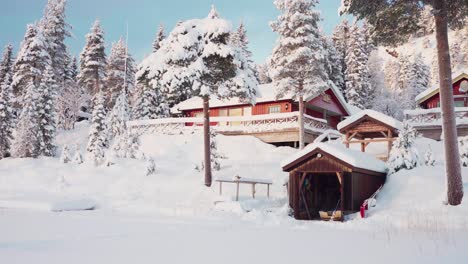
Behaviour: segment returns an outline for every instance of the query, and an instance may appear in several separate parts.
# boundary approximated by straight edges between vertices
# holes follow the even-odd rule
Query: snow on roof
[[[361,118],[365,116],[368,116],[381,122],[396,129],[400,130],[402,127],[402,123],[394,118],[373,110],[368,109],[357,113],[349,117],[337,125],[338,130],[340,130],[353,123]]]
[[[308,154],[317,149],[320,149],[329,154],[345,162],[354,167],[378,172],[386,173],[387,168],[384,162],[376,158],[370,154],[351,149],[346,148],[342,143],[315,143],[309,145],[302,150],[282,161],[281,165],[283,168],[304,156]]]
[[[422,92],[415,97],[415,101],[418,102],[419,102],[423,99],[432,94],[439,91],[439,87],[437,83],[436,85]],[[460,69],[452,73],[452,79],[454,83],[458,81],[459,81],[459,79],[457,79],[463,75],[468,75],[468,69],[464,68],[466,69]]]
[[[257,89],[258,93],[256,101],[257,103],[278,101],[283,100],[294,100],[294,97],[291,95],[286,95],[281,98],[276,98],[276,90],[274,84],[271,83],[259,85]],[[172,113],[180,113],[180,111],[196,109],[203,109],[203,101],[201,97],[193,97],[174,106],[171,110]],[[210,107],[219,107],[226,106],[243,105],[248,104],[238,98],[224,99],[210,98]],[[348,114],[352,114],[354,111],[346,102],[343,96],[336,86],[333,83],[330,88],[343,106]],[[319,95],[311,95],[305,100],[307,101],[311,100]]]

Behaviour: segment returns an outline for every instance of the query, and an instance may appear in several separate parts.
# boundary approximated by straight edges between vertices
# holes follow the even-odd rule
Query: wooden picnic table
[[[236,184],[236,201],[238,201],[239,197],[239,185],[242,184],[250,184],[252,187],[252,198],[255,199],[256,188],[254,187],[258,184],[267,185],[267,198],[269,198],[270,194],[270,185],[274,184],[271,180],[257,179],[248,178],[244,178],[237,176],[232,179],[224,178],[219,178],[215,180],[215,181],[219,183],[219,194],[222,195],[222,184],[225,183],[232,183]]]

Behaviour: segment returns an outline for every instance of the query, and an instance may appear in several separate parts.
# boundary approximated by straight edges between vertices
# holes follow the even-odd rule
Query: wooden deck
[[[434,109],[414,110],[409,110],[405,111],[405,118],[422,136],[436,140],[440,140],[442,133],[442,115],[439,107]],[[455,108],[457,127],[458,136],[460,137],[468,135],[468,107],[459,107]]]
[[[250,135],[254,136],[267,143],[299,142],[299,124],[298,120],[299,112],[292,112],[290,113],[283,113],[264,115],[243,116],[231,117],[211,117],[210,120],[211,127],[219,133],[227,136]],[[191,133],[202,129],[203,118],[165,118],[160,119],[137,121],[132,121],[128,124],[131,131],[138,134],[172,134]],[[311,143],[321,134],[326,130],[331,129],[326,120],[316,118],[305,115],[304,119],[305,135],[305,143]]]

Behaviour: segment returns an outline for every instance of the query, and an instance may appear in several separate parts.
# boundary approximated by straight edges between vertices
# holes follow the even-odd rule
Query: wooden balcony
[[[405,119],[421,134],[426,137],[431,138],[439,141],[442,133],[442,114],[440,108],[435,108],[433,109],[427,109],[409,110],[405,111]],[[456,119],[458,136],[464,136],[468,135],[468,107],[456,107],[455,110]]]
[[[299,112],[292,112],[290,113],[281,113],[264,115],[242,116],[218,117],[210,117],[210,126],[219,133],[226,135],[253,135],[268,143],[291,142],[297,142],[299,139]],[[189,117],[191,118],[166,118],[150,120],[134,121],[129,122],[128,125],[133,133],[142,134],[172,134],[191,133],[202,129],[203,118]],[[306,142],[309,143],[326,130],[331,129],[326,120],[304,115],[304,122]]]

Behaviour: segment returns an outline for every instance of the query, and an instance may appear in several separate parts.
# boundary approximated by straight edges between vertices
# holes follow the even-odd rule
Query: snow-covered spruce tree
[[[425,151],[424,156],[424,164],[427,166],[434,166],[435,162],[435,159],[434,159],[432,150],[430,146],[429,146],[427,150]]]
[[[149,157],[149,159],[147,161],[146,172],[146,176],[148,176],[156,174],[156,166],[155,161],[153,157]]]
[[[12,152],[14,157],[23,158],[30,157],[35,158],[39,156],[41,148],[40,141],[41,132],[38,125],[39,115],[37,107],[39,103],[38,87],[36,87],[33,80],[29,80],[29,84],[25,89],[25,95],[23,101],[22,111],[19,117],[16,127],[16,134]]]
[[[459,138],[459,146],[460,158],[462,166],[467,167],[468,167],[468,136],[463,137]]]
[[[95,104],[93,109],[92,118],[92,123],[89,136],[87,147],[87,151],[88,153],[87,158],[92,161],[93,161],[96,166],[101,164],[104,160],[105,154],[105,150],[107,147],[107,140],[106,131],[107,131],[105,119],[106,119],[105,99],[102,92],[99,92],[94,100]]]
[[[76,80],[77,74],[76,58],[70,59],[68,56],[67,62],[67,66],[65,70],[65,79],[63,88],[59,92],[57,99],[57,128],[65,130],[73,129],[79,113],[80,107],[86,103],[82,88],[78,85]]]
[[[417,54],[413,60],[407,56],[401,55],[399,59],[400,67],[400,85],[399,96],[402,98],[403,108],[407,109],[411,109],[416,107],[415,98],[418,94],[427,89],[429,82],[429,69],[423,62],[420,54]]]
[[[106,71],[107,75],[105,81],[105,86],[107,90],[107,108],[111,110],[114,106],[115,102],[120,95],[124,87],[127,91],[133,91],[134,87],[135,79],[135,62],[131,55],[127,52],[126,43],[122,37],[118,42],[113,44],[112,49],[107,62],[107,69]]]
[[[258,83],[249,66],[248,58],[244,57],[244,52],[229,41],[232,33],[230,23],[220,18],[213,6],[207,18],[190,20],[180,23],[170,34],[159,51],[152,55],[163,56],[161,62],[150,69],[151,75],[164,74],[160,79],[161,86],[166,88],[168,93],[176,93],[183,88],[190,88],[190,93],[203,99],[204,117],[204,138],[205,186],[212,186],[211,167],[209,112],[209,97],[222,98],[229,98],[236,97],[247,103],[251,103],[255,101],[256,90]]]
[[[447,191],[448,205],[460,205],[463,198],[463,184],[457,142],[457,131],[454,107],[450,53],[448,37],[448,27],[455,28],[460,28],[466,25],[468,6],[465,0],[456,0],[392,1],[381,1],[375,5],[370,5],[368,0],[342,0],[342,5],[340,9],[340,14],[351,14],[361,19],[365,18],[373,27],[373,38],[378,44],[395,45],[406,42],[409,36],[418,31],[422,15],[423,7],[431,8],[431,14],[434,16],[439,70],[440,92],[443,124],[444,148],[446,163]]]
[[[418,152],[415,145],[415,141],[417,134],[416,130],[407,122],[404,120],[402,129],[399,132],[399,136],[393,144],[387,164],[389,169],[389,173],[392,174],[404,169],[410,170],[420,165],[419,156]]]
[[[134,149],[134,140],[129,132],[126,124],[129,120],[129,106],[128,102],[127,93],[123,89],[120,96],[119,96],[113,109],[110,113],[107,121],[107,125],[108,131],[107,133],[109,142],[111,142],[111,151],[113,156],[119,158],[135,158],[137,150]]]
[[[218,171],[221,169],[221,159],[225,159],[226,157],[218,151],[217,142],[216,138],[217,134],[216,131],[212,130],[210,132],[210,139],[211,159],[211,165],[213,170]]]
[[[249,75],[254,75],[258,81],[258,78],[259,80],[257,69],[252,59],[252,53],[249,49],[249,42],[244,24],[242,21],[236,31],[232,34],[231,40],[232,44],[241,50],[243,56],[246,60],[247,64],[241,66],[245,71],[249,70]]]
[[[51,59],[51,64],[54,70],[55,78],[56,82],[61,85],[64,81],[65,76],[64,71],[66,69],[67,49],[65,42],[66,38],[71,36],[69,30],[70,26],[66,22],[66,15],[65,11],[66,7],[66,0],[48,0],[40,25],[43,31],[44,37],[47,42],[47,49]]]
[[[5,46],[1,61],[0,62],[0,85],[5,83],[5,79],[8,75],[8,79],[6,83],[9,87],[12,81],[13,72],[13,45],[9,44]]]
[[[336,49],[331,39],[330,39],[323,35],[322,40],[322,44],[324,48],[327,52],[327,56],[325,57],[325,61],[327,73],[330,79],[340,90],[343,95],[345,91],[340,89],[345,86],[344,72],[342,70],[342,64],[340,55]]]
[[[349,103],[362,109],[366,109],[372,107],[373,98],[374,94],[370,85],[368,63],[367,45],[361,30],[356,20],[350,28],[350,37],[348,45],[348,50],[346,60],[346,73],[345,71],[346,88],[345,95]]]
[[[40,131],[39,138],[39,142],[41,147],[40,154],[46,156],[55,156],[56,147],[54,144],[56,132],[56,114],[55,107],[57,86],[58,86],[55,80],[55,74],[53,69],[51,66],[47,66],[46,70],[38,89],[38,102],[37,106],[38,116],[38,126]]]
[[[68,145],[64,145],[63,149],[62,150],[60,158],[60,162],[64,163],[68,163],[71,162],[71,159],[69,150]]]
[[[100,21],[97,19],[91,29],[91,32],[86,37],[86,44],[80,56],[80,72],[78,76],[78,82],[80,86],[84,88],[86,92],[92,96],[94,96],[102,90],[103,82],[106,76],[106,60],[104,36],[104,32],[101,27]]]
[[[259,84],[267,84],[272,82],[272,80],[269,73],[268,66],[267,64],[258,64],[257,66],[258,78]]]
[[[12,87],[16,103],[16,109],[19,113],[24,103],[22,99],[26,92],[27,87],[31,86],[31,82],[34,87],[38,87],[40,83],[43,74],[46,68],[50,63],[50,57],[47,51],[47,44],[40,29],[34,24],[27,25],[27,30],[23,41],[15,62],[13,70],[13,74]]]
[[[161,43],[165,38],[166,37],[164,31],[164,26],[162,23],[159,28],[155,38],[153,42],[152,49],[153,47],[153,53],[157,52],[160,48],[161,47]]]
[[[138,80],[132,96],[132,119],[136,120],[140,120],[155,119],[169,116],[169,105],[165,102],[165,98],[161,95],[160,86],[158,83],[155,89],[147,78],[147,73],[138,78]]]
[[[10,72],[7,71],[3,77],[3,81],[0,85],[0,159],[11,156],[11,143],[13,139],[13,124],[12,101],[12,93],[10,87]]]
[[[313,8],[317,5],[317,0],[293,0],[289,1],[275,0],[275,5],[282,13],[275,22],[271,23],[272,30],[280,35],[271,57],[270,62],[270,70],[278,99],[286,94],[292,94],[299,102],[299,122],[300,126],[299,133],[299,143],[301,150],[304,146],[304,123],[303,119],[304,111],[304,97],[310,95],[319,93],[330,85],[325,63],[326,53],[322,44],[320,32],[318,26],[320,19],[320,13]]]
[[[80,148],[78,144],[76,144],[75,147],[75,153],[73,158],[73,162],[76,164],[82,164],[83,162],[83,156],[82,156]]]
[[[346,68],[346,59],[348,52],[348,44],[350,33],[350,28],[348,20],[343,19],[338,26],[336,26],[333,32],[332,38],[334,46],[338,54],[340,61],[342,71],[341,75],[344,79]],[[336,84],[343,92],[346,91],[346,83],[344,82],[339,86]]]

